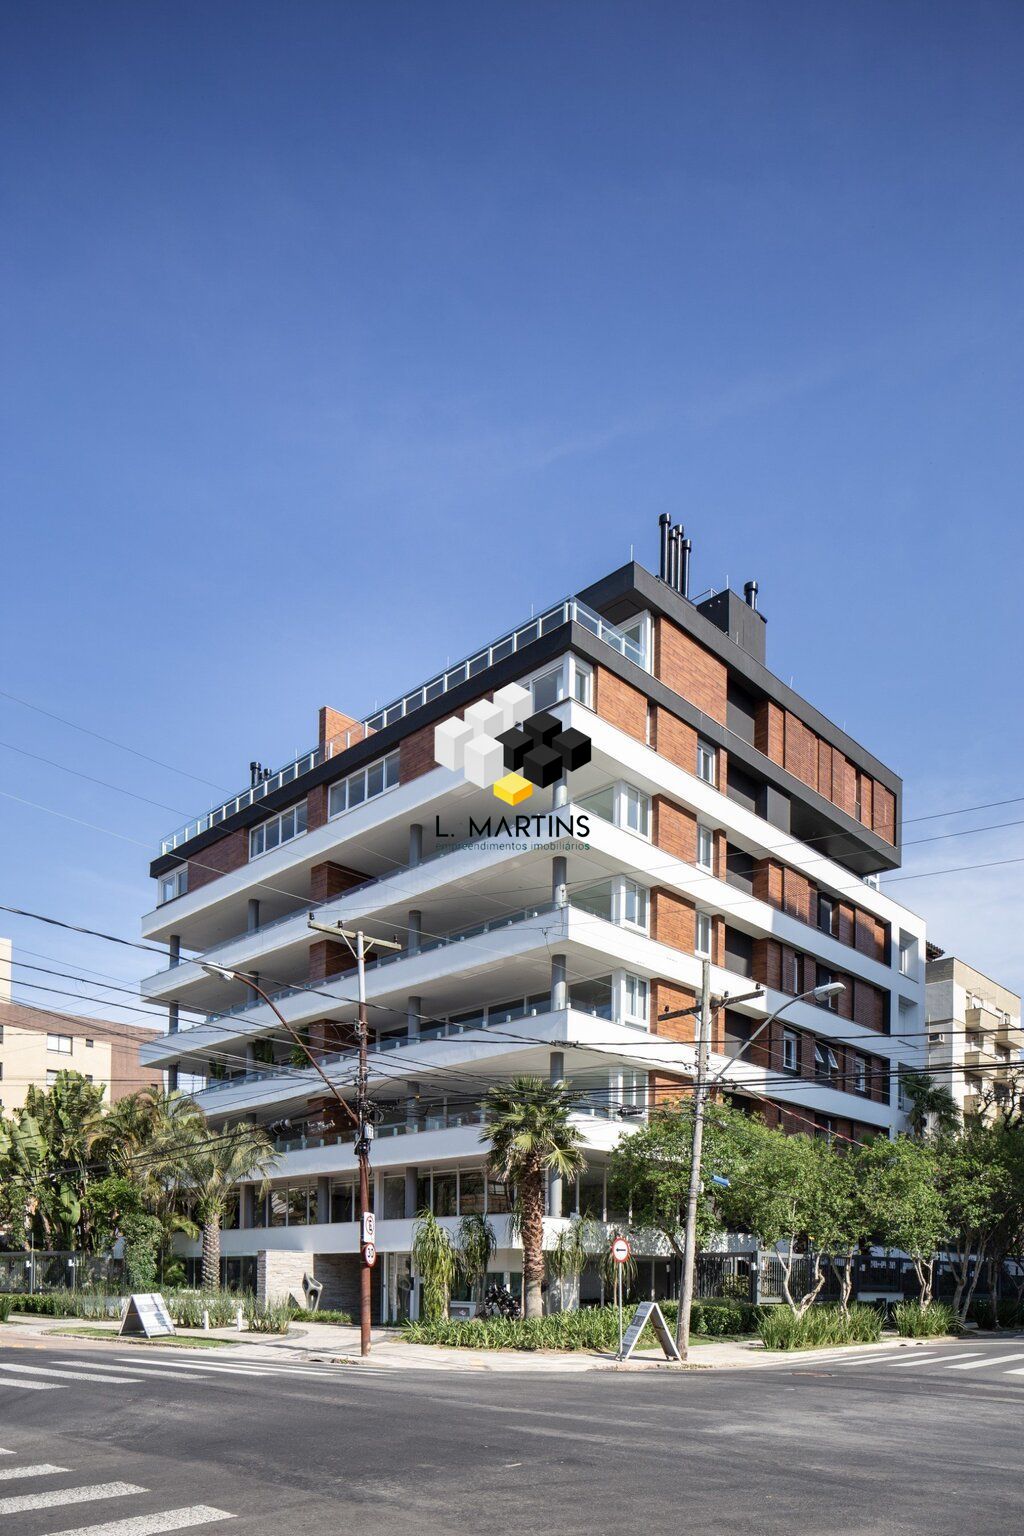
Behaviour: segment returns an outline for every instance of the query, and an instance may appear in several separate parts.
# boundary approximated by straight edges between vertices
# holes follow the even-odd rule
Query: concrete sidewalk
[[[692,1343],[689,1362],[684,1366],[670,1365],[660,1350],[635,1353],[629,1362],[621,1366],[611,1354],[600,1352],[477,1350],[417,1345],[406,1341],[398,1329],[374,1328],[371,1340],[372,1354],[365,1363],[360,1359],[358,1327],[299,1320],[285,1336],[255,1335],[233,1329],[203,1330],[177,1329],[177,1337],[221,1340],[233,1346],[231,1353],[243,1359],[328,1361],[358,1369],[409,1371],[425,1370],[458,1373],[563,1373],[665,1369],[677,1371],[763,1368],[790,1362],[810,1363],[882,1350],[925,1347],[944,1341],[888,1338],[873,1346],[855,1345],[811,1351],[767,1352],[758,1340]],[[81,1327],[101,1329],[117,1347],[160,1348],[144,1341],[118,1337],[119,1324],[77,1319],[22,1317],[0,1329],[0,1343],[38,1347],[45,1342],[60,1342],[62,1348],[107,1344],[105,1338],[80,1339],[63,1335],[60,1330]],[[209,1357],[220,1358],[223,1351],[214,1350]]]

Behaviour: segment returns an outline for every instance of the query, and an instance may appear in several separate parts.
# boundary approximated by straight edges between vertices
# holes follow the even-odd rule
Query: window
[[[56,1082],[58,1075],[57,1069],[48,1069],[46,1073],[46,1085],[49,1087],[53,1086]]]
[[[397,751],[330,785],[328,800],[328,816],[333,818],[397,786],[399,781],[399,755]]]
[[[94,1048],[94,1039],[86,1037],[84,1042],[86,1048]]]
[[[800,994],[801,988],[801,958],[796,952],[789,952],[786,956],[786,975],[789,991],[794,995]]]
[[[836,932],[837,912],[836,905],[832,897],[822,893],[818,898],[818,927],[822,932],[834,936]]]
[[[697,855],[696,862],[698,868],[713,873],[714,869],[714,835],[712,829],[702,824],[698,824],[697,831]]]
[[[259,857],[307,831],[307,806],[305,800],[278,815],[252,828],[249,835],[249,859]]]
[[[916,941],[913,936],[901,930],[899,938],[899,968],[900,974],[909,977],[915,975],[916,963]]]
[[[838,1074],[838,1062],[833,1049],[823,1042],[816,1042],[814,1050],[815,1076],[820,1080],[832,1082]]]
[[[609,785],[603,789],[582,798],[577,802],[581,809],[610,823],[614,823],[616,790],[614,785]]]
[[[647,794],[631,785],[622,785],[621,800],[620,825],[646,838],[649,837],[650,807],[650,799]]]
[[[834,972],[818,964],[816,971],[815,987],[822,987],[835,983],[839,979]],[[838,1011],[838,1000],[839,994],[834,994],[818,1004],[834,1012]]]
[[[867,1063],[864,1058],[857,1056],[854,1061],[854,1091],[863,1095],[868,1094],[868,1082]]]
[[[577,658],[573,658],[573,696],[576,701],[589,708],[593,708],[593,671],[591,667]]]
[[[648,893],[646,887],[626,878],[622,884],[620,903],[620,923],[646,931],[648,924]]]
[[[798,1064],[798,1037],[794,1032],[786,1030],[783,1035],[782,1048],[782,1062],[783,1070],[790,1073],[797,1073],[799,1069]]]
[[[169,873],[161,877],[158,883],[158,904],[162,905],[186,893],[188,881],[188,864],[181,864]]]
[[[717,780],[717,753],[715,747],[702,739],[698,739],[697,746],[697,777],[714,786]]]
[[[650,653],[651,619],[649,614],[645,612],[627,626],[620,627],[626,643],[625,655],[638,665],[649,670],[650,666]]]
[[[628,972],[625,977],[624,1000],[625,1019],[629,1022],[640,1022],[646,1024],[648,1019],[649,985],[647,979]]]
[[[94,1078],[92,1074],[85,1074],[85,1081],[90,1084],[94,1082]]]
[[[62,1034],[47,1034],[47,1051],[65,1054],[72,1054],[73,1046],[73,1040],[71,1036]]]
[[[534,679],[531,685],[533,696],[533,708],[535,712],[548,709],[555,705],[564,695],[563,668],[559,667]]]
[[[695,935],[695,954],[701,957],[710,958],[712,951],[712,919],[710,914],[698,912],[696,916]]]

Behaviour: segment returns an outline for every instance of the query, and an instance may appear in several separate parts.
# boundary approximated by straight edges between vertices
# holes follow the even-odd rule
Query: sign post
[[[616,1282],[619,1322],[619,1346],[618,1357],[621,1361],[623,1355],[623,1291],[624,1267],[630,1258],[631,1252],[628,1241],[622,1237],[617,1237],[611,1245],[611,1256],[616,1266]]]

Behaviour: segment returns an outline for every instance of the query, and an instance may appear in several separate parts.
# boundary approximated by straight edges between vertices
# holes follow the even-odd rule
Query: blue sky
[[[0,697],[0,900],[133,937],[151,897],[146,864],[159,835],[246,781],[250,756],[277,765],[315,740],[315,709],[325,701],[357,715],[630,555],[655,564],[657,514],[668,509],[694,537],[696,586],[759,579],[772,667],[906,777],[909,817],[1024,795],[1020,699],[1022,110],[1019,82],[1024,17],[1018,4],[335,4],[269,4],[10,4],[4,14],[0,87],[1,491],[5,513],[0,688],[210,782],[182,777]],[[1020,988],[1024,863],[906,882],[891,891],[928,916],[936,940]],[[22,959],[132,979],[149,967],[133,952],[4,917]],[[1019,826],[908,847],[908,872],[1024,856]],[[907,828],[908,840],[1024,819],[1024,803]],[[106,780],[157,805],[85,781],[50,763]]]

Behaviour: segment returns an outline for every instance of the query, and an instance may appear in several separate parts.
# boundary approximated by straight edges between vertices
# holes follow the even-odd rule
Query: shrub
[[[837,1306],[814,1306],[797,1318],[788,1307],[778,1304],[765,1309],[757,1329],[766,1349],[777,1350],[810,1349],[855,1343],[876,1342],[881,1338],[883,1315],[871,1306],[853,1304],[846,1315]]]
[[[249,1296],[245,1305],[245,1318],[251,1332],[283,1334],[288,1332],[292,1315],[292,1307],[290,1303],[262,1303]]]
[[[615,1350],[618,1345],[618,1309],[610,1306],[555,1313],[539,1319],[506,1318],[499,1316],[466,1320],[441,1319],[435,1322],[406,1322],[402,1333],[409,1342],[450,1347],[522,1350]],[[691,1316],[691,1331],[694,1336],[720,1336],[752,1331],[762,1310],[745,1303],[716,1300],[695,1302]],[[649,1324],[637,1342],[640,1349],[657,1348],[658,1340]],[[668,1302],[660,1304],[668,1325],[674,1329],[678,1305]],[[625,1309],[625,1322],[628,1327],[630,1308]]]
[[[16,1297],[8,1294],[0,1294],[0,1325],[8,1322],[15,1303]]]
[[[342,1325],[354,1325],[354,1319],[351,1314],[343,1310],[320,1309],[314,1312],[296,1306],[291,1304],[290,1311],[291,1320],[300,1321],[304,1320]]]
[[[185,1291],[166,1296],[166,1303],[171,1317],[176,1326],[194,1329],[203,1328],[203,1312],[208,1313],[210,1328],[226,1328],[235,1325],[239,1306],[246,1307],[247,1297],[222,1292]]]
[[[905,1337],[932,1337],[957,1333],[959,1329],[959,1323],[953,1307],[946,1303],[934,1301],[924,1309],[916,1302],[904,1301],[893,1308],[893,1318],[898,1335]]]
[[[27,1315],[61,1318],[78,1317],[90,1319],[120,1316],[122,1301],[119,1293],[63,1289],[32,1294],[19,1294],[10,1296],[11,1310]]]

